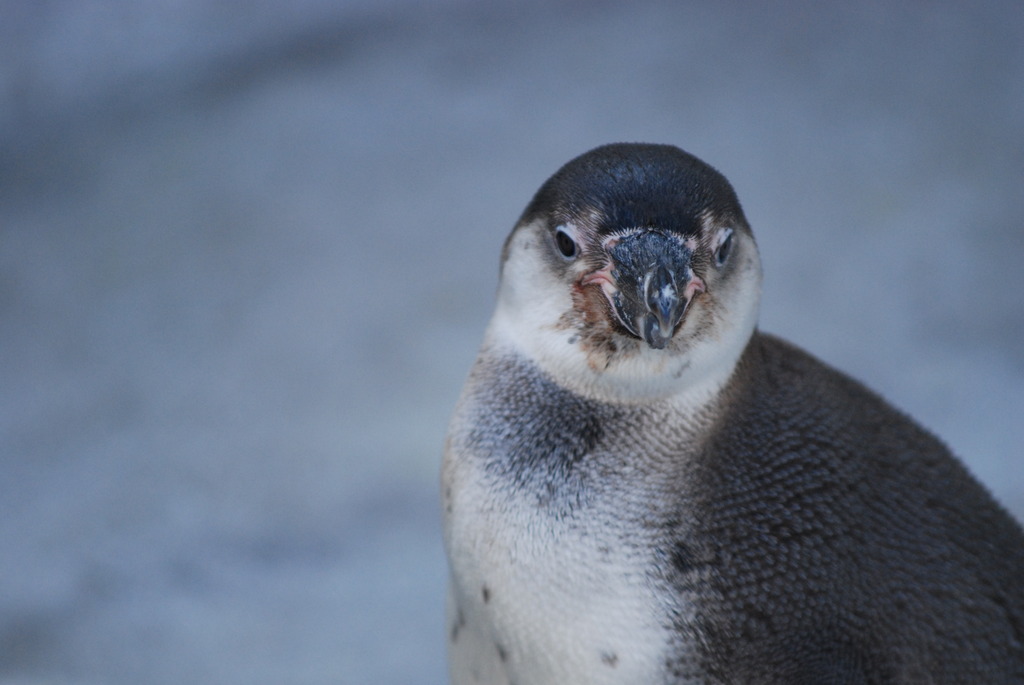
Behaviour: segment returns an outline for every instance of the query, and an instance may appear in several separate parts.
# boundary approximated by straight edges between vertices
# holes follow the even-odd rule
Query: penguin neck
[[[578,343],[556,326],[528,325],[499,305],[485,335],[484,349],[500,355],[510,354],[531,363],[558,385],[586,399],[612,405],[633,405],[661,402],[674,407],[686,414],[698,414],[712,403],[732,376],[739,359],[753,332],[753,326],[731,344],[720,341],[705,341],[694,345],[683,353],[651,349],[644,344],[627,341],[633,349],[610,361],[605,368],[594,368],[588,355]]]

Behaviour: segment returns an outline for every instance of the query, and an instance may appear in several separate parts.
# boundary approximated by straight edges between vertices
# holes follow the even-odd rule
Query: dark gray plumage
[[[703,668],[723,682],[978,683],[1024,682],[1024,538],[1019,527],[950,454],[938,440],[856,382],[792,346],[769,336],[754,334],[725,393],[721,412],[706,444],[689,469],[687,488],[693,494],[692,529],[669,537],[675,569],[670,586],[697,594],[707,647],[702,656]]]
[[[787,343],[754,330],[760,278],[756,247],[736,197],[725,178],[695,158],[669,146],[613,145],[592,151],[568,164],[540,189],[505,245],[499,305],[449,431],[443,474],[447,550],[453,571],[450,599],[452,676],[455,683],[1024,683],[1024,532],[936,438],[861,385]]]

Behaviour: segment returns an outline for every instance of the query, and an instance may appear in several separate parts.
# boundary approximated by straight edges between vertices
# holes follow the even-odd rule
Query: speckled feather
[[[758,333],[751,341],[715,415],[698,427],[672,430],[669,409],[614,407],[572,396],[527,365],[506,359],[483,361],[475,371],[482,390],[463,448],[481,456],[493,498],[527,498],[541,515],[564,523],[617,513],[619,550],[644,566],[649,583],[663,592],[659,613],[668,643],[661,682],[748,683],[963,683],[1024,682],[1024,539],[1019,528],[936,439],[860,385],[783,341]]]

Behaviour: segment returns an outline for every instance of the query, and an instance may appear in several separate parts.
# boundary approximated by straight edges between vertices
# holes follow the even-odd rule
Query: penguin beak
[[[705,290],[703,281],[693,273],[691,265],[692,253],[678,238],[656,230],[647,230],[622,237],[607,249],[612,261],[610,274],[616,285],[614,292],[608,293],[612,308],[623,327],[655,349],[664,349],[680,324],[694,295]]]

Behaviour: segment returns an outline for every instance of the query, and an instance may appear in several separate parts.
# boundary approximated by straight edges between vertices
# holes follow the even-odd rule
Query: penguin
[[[1024,531],[934,435],[858,382],[785,341],[757,330],[762,274],[757,245],[733,188],[723,175],[692,155],[670,145],[612,143],[570,160],[540,187],[503,245],[496,307],[447,431],[441,475],[444,540],[450,571],[447,635],[453,685],[747,684],[1024,683]]]

